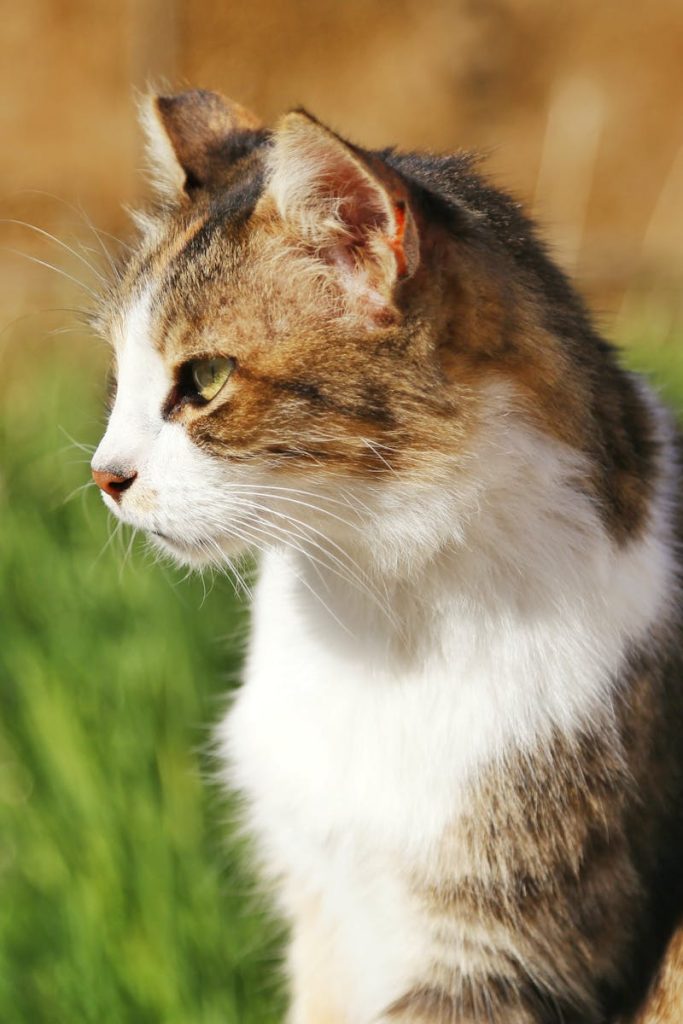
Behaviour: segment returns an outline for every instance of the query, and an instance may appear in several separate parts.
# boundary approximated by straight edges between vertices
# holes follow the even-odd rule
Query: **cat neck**
[[[571,716],[574,702],[585,708],[608,700],[610,688],[630,650],[666,619],[673,583],[666,523],[654,507],[646,532],[622,545],[611,539],[582,483],[586,469],[572,452],[530,431],[494,444],[454,472],[451,483],[405,485],[369,522],[365,532],[335,536],[328,549],[318,535],[314,546],[276,552],[266,558],[263,577],[276,583],[267,605],[292,618],[292,629],[301,629],[340,664],[381,677],[475,673],[506,680],[512,690],[523,677],[536,696],[551,684]]]

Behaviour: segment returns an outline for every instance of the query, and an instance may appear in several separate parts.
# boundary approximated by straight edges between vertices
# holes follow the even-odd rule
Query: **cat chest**
[[[424,850],[436,843],[460,809],[473,772],[498,754],[504,731],[493,710],[482,707],[482,679],[461,679],[428,665],[423,673],[391,678],[336,662],[334,656],[307,646],[297,653],[290,645],[286,659],[273,643],[253,652],[244,685],[221,729],[230,783],[247,797],[255,830],[283,848],[291,839],[318,847],[338,836],[353,837],[389,848]]]
[[[251,671],[221,729],[230,783],[246,797],[246,820],[257,841],[267,871],[278,877],[280,905],[287,915],[299,920],[301,899],[318,905],[316,926],[331,949],[339,986],[352,1021],[369,1021],[401,994],[404,978],[421,974],[430,955],[441,953],[438,938],[430,938],[430,907],[417,886],[412,870],[435,869],[444,838],[463,801],[471,762],[464,750],[464,735],[456,735],[453,722],[444,722],[445,709],[427,699],[428,682],[423,680],[383,693],[376,678],[343,678],[330,663],[313,665],[310,659],[280,665],[279,673]],[[467,967],[464,949],[457,961]],[[458,869],[467,872],[471,866],[462,862]]]
[[[279,576],[271,569],[262,577],[244,683],[220,732],[230,784],[246,796],[253,828],[269,845],[285,851],[289,842],[321,851],[339,836],[373,848],[405,851],[408,860],[424,864],[456,818],[468,812],[473,782],[518,751],[533,752],[550,735],[568,735],[594,710],[592,697],[602,686],[591,665],[579,676],[578,657],[565,658],[561,638],[550,633],[540,641],[509,629],[493,631],[483,642],[471,623],[454,616],[447,620],[425,656],[405,663],[374,656],[366,637],[339,640],[303,614],[286,572]]]

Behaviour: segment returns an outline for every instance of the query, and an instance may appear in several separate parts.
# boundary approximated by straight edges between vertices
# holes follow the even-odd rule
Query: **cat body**
[[[368,1024],[396,1022],[519,1024],[668,1024],[683,1018],[676,923],[682,908],[683,693],[680,658],[679,469],[675,426],[643,382],[624,372],[515,204],[479,178],[468,159],[360,151],[300,111],[270,134],[241,108],[207,92],[152,100],[145,115],[162,198],[142,223],[142,243],[103,302],[99,325],[116,349],[118,386],[110,421],[92,467],[110,508],[182,562],[223,564],[246,546],[261,553],[245,679],[218,733],[228,781],[241,796],[260,869],[290,927],[291,1024]]]
[[[261,839],[265,873],[272,873],[284,913],[302,929],[292,949],[294,974],[309,975],[299,1019],[374,1021],[403,995],[407,978],[416,979],[410,1001],[390,1019],[486,1020],[486,1006],[502,1020],[597,1020],[608,989],[626,973],[630,986],[643,958],[642,940],[630,931],[642,885],[625,834],[646,824],[641,799],[659,801],[661,780],[651,787],[652,764],[635,765],[620,736],[621,728],[644,732],[663,723],[649,721],[641,703],[627,705],[654,667],[629,665],[633,640],[666,613],[657,603],[659,573],[648,579],[653,552],[640,549],[616,561],[596,543],[593,574],[577,581],[575,567],[558,559],[556,570],[565,583],[563,596],[517,592],[513,608],[492,596],[486,625],[472,593],[487,589],[486,569],[468,554],[413,578],[408,595],[399,584],[387,599],[419,632],[408,643],[343,581],[327,580],[324,610],[311,592],[316,579],[293,553],[271,553],[261,565],[245,684],[221,730],[233,785],[248,796],[250,829]],[[630,771],[646,770],[636,797]],[[613,680],[621,674],[630,694],[615,693]]]

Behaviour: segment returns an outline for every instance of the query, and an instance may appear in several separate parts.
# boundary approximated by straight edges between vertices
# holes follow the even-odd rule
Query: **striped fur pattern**
[[[683,829],[683,701],[680,642],[680,474],[676,428],[644,382],[625,372],[516,204],[481,178],[472,158],[364,151],[298,110],[270,132],[243,108],[210,92],[150,98],[143,115],[158,191],[149,211],[139,216],[140,242],[102,299],[96,325],[114,347],[116,391],[106,432],[93,461],[109,509],[182,564],[224,566],[247,548],[261,554],[245,680],[218,732],[228,781],[241,795],[256,862],[290,928],[291,1024],[669,1024],[683,1020],[681,944]],[[195,373],[217,364],[226,368],[218,391],[203,398]]]

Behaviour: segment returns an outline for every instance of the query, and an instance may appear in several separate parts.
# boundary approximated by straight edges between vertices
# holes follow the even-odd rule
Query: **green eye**
[[[231,374],[235,364],[233,359],[226,357],[215,357],[208,359],[199,359],[190,363],[191,372],[193,384],[200,397],[206,401],[210,401],[219,393]]]

